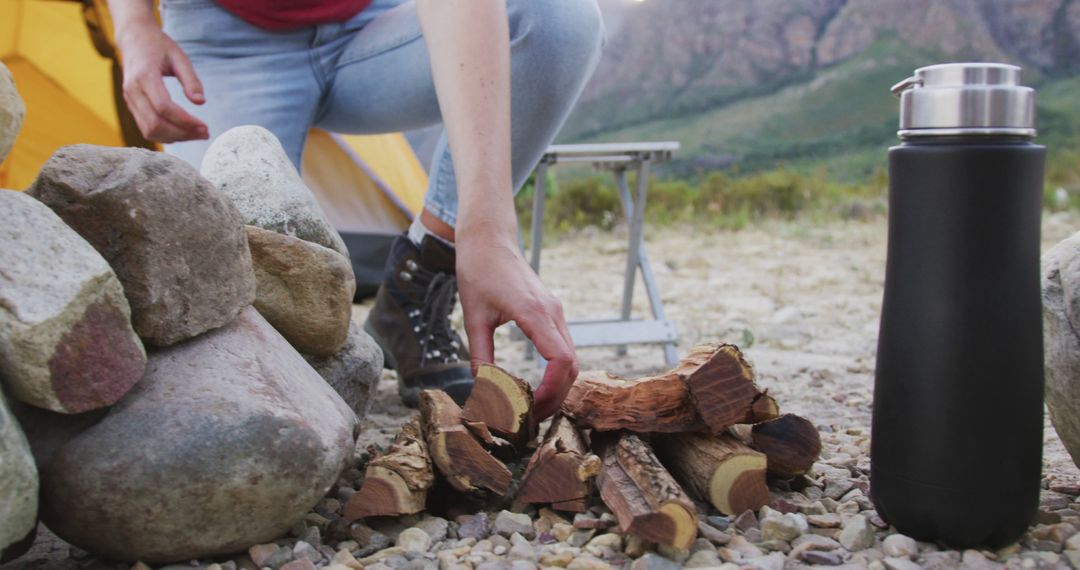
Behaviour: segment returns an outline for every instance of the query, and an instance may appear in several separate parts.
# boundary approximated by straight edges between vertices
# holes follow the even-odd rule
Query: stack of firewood
[[[514,483],[511,471],[499,458],[523,459],[535,445],[512,498],[519,503],[549,505],[555,510],[584,512],[596,487],[602,500],[617,517],[621,530],[650,541],[687,549],[698,533],[691,496],[731,516],[769,503],[768,477],[788,479],[807,473],[821,451],[820,437],[811,422],[794,415],[780,415],[776,401],[756,386],[752,368],[735,345],[697,346],[675,369],[657,376],[626,380],[600,371],[581,374],[540,443],[535,444],[537,424],[532,414],[533,397],[528,383],[490,364],[479,367],[471,397],[461,408],[443,392],[426,390],[421,397],[421,414],[403,427],[390,447],[368,463],[363,484],[345,507],[346,519],[411,514],[425,509],[428,491],[440,476],[455,490],[483,499],[508,498]]]

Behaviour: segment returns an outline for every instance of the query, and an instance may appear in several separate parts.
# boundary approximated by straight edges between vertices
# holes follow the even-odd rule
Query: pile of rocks
[[[261,128],[242,127],[223,134],[209,150],[202,173],[173,157],[140,149],[77,145],[56,151],[27,192],[0,190],[0,383],[0,552],[6,559],[20,554],[32,539],[38,519],[61,538],[85,550],[115,559],[166,562],[234,552],[284,535],[321,500],[352,460],[356,425],[366,413],[382,367],[382,354],[369,336],[350,323],[355,282],[346,250],[274,137]],[[23,108],[8,71],[0,65],[0,160],[20,127]]]

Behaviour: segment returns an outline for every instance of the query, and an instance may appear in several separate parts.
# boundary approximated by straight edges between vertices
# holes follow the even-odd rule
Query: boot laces
[[[457,301],[457,293],[456,276],[450,273],[429,271],[414,263],[407,263],[414,284],[422,287],[426,283],[423,301],[419,308],[410,309],[408,314],[420,344],[422,359],[427,362],[436,361],[447,363],[460,362],[459,351],[462,345],[460,337],[453,329],[450,319]]]

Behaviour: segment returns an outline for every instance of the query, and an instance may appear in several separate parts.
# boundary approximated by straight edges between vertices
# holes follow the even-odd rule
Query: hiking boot
[[[376,295],[375,303],[364,324],[364,328],[382,348],[387,368],[397,368],[399,393],[406,406],[417,407],[420,390],[432,388],[446,391],[459,405],[463,405],[471,390],[473,382],[469,354],[464,342],[450,324],[450,317],[457,301],[454,248],[431,236],[425,236],[419,248],[404,234],[394,241],[387,263],[383,283]]]

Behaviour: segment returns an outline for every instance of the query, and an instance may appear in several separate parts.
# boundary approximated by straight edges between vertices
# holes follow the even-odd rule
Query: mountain
[[[1070,95],[1080,82],[1080,0],[721,0],[600,0],[608,30],[603,59],[559,141],[643,140],[672,139],[684,142],[675,170],[690,173],[733,166],[750,170],[784,164],[817,168],[823,164],[839,178],[863,177],[878,164],[881,150],[895,140],[897,105],[888,88],[922,65],[951,61],[1003,61],[1023,66],[1025,83],[1039,87],[1041,113],[1052,122],[1047,129],[1074,145],[1080,116],[1080,97]],[[1056,94],[1042,102],[1044,88]]]

